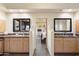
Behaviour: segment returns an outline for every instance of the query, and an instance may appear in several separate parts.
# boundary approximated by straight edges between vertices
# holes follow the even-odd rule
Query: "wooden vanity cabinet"
[[[4,52],[7,53],[28,53],[29,51],[29,37],[6,37],[4,40]],[[0,41],[0,45],[1,47],[1,43]],[[0,49],[0,51],[1,51],[1,50]]]
[[[10,38],[10,52],[15,53],[24,53],[29,52],[29,39],[28,38],[18,37],[12,37],[14,38]]]
[[[13,53],[18,52],[16,53],[21,52],[22,52],[22,38],[17,38],[13,37],[11,38],[10,39],[10,52],[15,52]]]
[[[29,52],[29,37],[25,38],[23,38],[22,42],[23,44],[22,43],[23,49],[22,47],[22,52]]]
[[[76,38],[77,42],[77,46],[75,47],[77,47],[77,51],[75,52],[79,53],[79,38]]]
[[[3,54],[3,38],[0,38],[0,54]]]
[[[9,52],[10,50],[10,38],[6,37],[5,36],[4,43],[4,52]]]
[[[71,38],[67,37],[69,38],[64,38],[64,53],[75,53],[76,51],[76,39],[75,38]]]
[[[63,38],[55,38],[54,41],[54,52],[57,53],[61,53],[65,50],[63,50],[63,44],[64,44],[63,40],[64,42]]]
[[[76,38],[71,37],[73,38],[69,37],[65,38],[67,37],[58,37],[60,38],[55,38],[54,43],[54,52],[57,53],[76,53]],[[79,42],[78,44],[79,40],[77,38],[77,41],[78,45],[77,43],[78,49],[78,53],[79,51]]]

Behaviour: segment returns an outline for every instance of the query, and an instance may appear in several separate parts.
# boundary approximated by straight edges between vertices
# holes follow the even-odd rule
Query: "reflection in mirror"
[[[20,26],[21,24],[21,31],[29,31],[29,22],[26,20],[22,20]]]
[[[18,20],[14,20],[14,21],[16,25],[15,26],[15,30],[18,31],[19,31],[19,21]]]
[[[57,32],[71,32],[72,28],[70,27],[72,26],[71,22],[71,18],[54,18],[54,31]]]
[[[16,19],[13,19],[13,31],[16,32],[26,32],[30,30],[30,19],[28,18],[20,18]]]

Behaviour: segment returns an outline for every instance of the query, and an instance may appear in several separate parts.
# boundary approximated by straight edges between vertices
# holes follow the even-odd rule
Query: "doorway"
[[[38,56],[49,56],[48,50],[47,47],[47,18],[37,18],[36,23],[36,50],[35,55]]]

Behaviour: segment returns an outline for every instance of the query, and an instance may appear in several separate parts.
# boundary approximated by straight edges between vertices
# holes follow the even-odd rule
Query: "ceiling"
[[[7,8],[10,9],[61,9],[66,8],[66,9],[70,8],[74,9],[77,8],[75,9],[79,8],[79,3],[6,3],[2,4]]]
[[[3,6],[5,6],[8,9],[9,12],[13,12],[11,10],[14,10],[14,12],[19,12],[20,9],[22,13],[22,8],[23,10],[27,10],[25,12],[76,12],[76,11],[79,11],[79,3],[3,3]],[[72,11],[68,11],[69,9],[72,9]],[[63,9],[66,9],[65,11],[63,11]],[[10,9],[12,9],[10,10]],[[67,10],[68,9],[68,10]]]

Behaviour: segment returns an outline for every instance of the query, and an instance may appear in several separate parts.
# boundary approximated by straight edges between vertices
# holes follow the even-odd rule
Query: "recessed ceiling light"
[[[10,9],[7,11],[12,12],[28,12],[30,10],[22,9]]]
[[[24,9],[20,9],[17,11],[22,12],[29,12],[29,10]]]
[[[10,9],[7,11],[12,12],[17,12],[19,10],[15,9]]]

